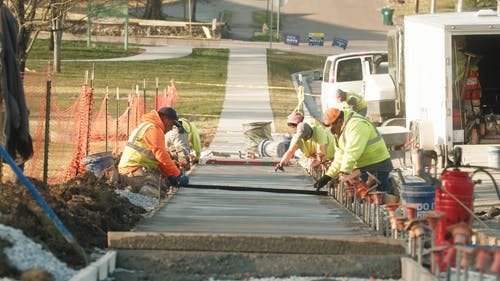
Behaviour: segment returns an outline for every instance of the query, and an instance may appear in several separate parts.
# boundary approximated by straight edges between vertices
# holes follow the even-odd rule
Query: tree
[[[147,0],[144,16],[145,19],[151,19],[160,20],[164,19],[162,12],[162,0]]]
[[[61,63],[61,54],[62,42],[63,28],[62,28],[65,16],[67,12],[70,2],[65,0],[52,0],[52,3],[50,3],[51,21],[51,35],[53,50],[53,58],[54,72],[59,73],[61,72],[60,61]]]
[[[21,73],[25,71],[26,61],[27,55],[36,37],[32,39],[32,33],[35,32],[35,27],[33,24],[36,15],[36,11],[40,2],[41,1],[35,0],[26,1],[22,0],[14,0],[10,1],[11,5],[11,10],[16,18],[19,26],[18,35],[18,49],[17,58]]]
[[[54,52],[54,58],[55,70],[59,72],[61,43],[62,36],[63,32],[62,28],[65,16],[70,7],[78,0],[10,0],[9,7],[13,13],[17,20],[19,28],[18,33],[18,49],[17,58],[21,72],[24,72],[26,65],[26,60],[31,49],[39,34],[42,29],[51,30],[51,48]]]

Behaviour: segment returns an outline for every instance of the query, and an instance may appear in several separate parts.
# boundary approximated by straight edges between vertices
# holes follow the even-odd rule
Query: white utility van
[[[396,93],[395,87],[392,79],[388,72],[388,56],[387,52],[379,51],[370,51],[368,52],[361,52],[340,54],[327,57],[323,71],[321,87],[321,95],[322,111],[334,107],[341,108],[343,104],[339,104],[336,100],[336,93],[337,89],[341,89],[345,91],[352,91],[362,95],[368,104],[368,112],[367,117],[375,122],[381,122],[386,119],[394,117],[396,111],[395,107]]]

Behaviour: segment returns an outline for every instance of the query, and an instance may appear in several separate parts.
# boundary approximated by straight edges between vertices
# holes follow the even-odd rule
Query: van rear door
[[[363,57],[359,56],[349,56],[351,57],[335,58],[332,60],[328,60],[325,64],[322,83],[321,96],[323,111],[332,107],[342,108],[342,105],[336,101],[336,93],[337,89],[341,89],[345,91],[352,91],[360,94],[364,94],[364,81],[363,77],[364,73],[363,68]]]

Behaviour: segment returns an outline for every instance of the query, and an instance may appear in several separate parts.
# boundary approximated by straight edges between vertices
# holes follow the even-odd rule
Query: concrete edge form
[[[391,278],[399,279],[401,275],[401,255],[390,255],[383,258],[373,255],[366,256],[360,255],[319,255],[297,254],[243,253],[201,252],[168,251],[163,250],[118,250],[117,260],[121,268],[127,268],[127,273],[118,271],[114,273],[128,278],[123,280],[209,280],[210,276],[217,280],[247,280],[251,277],[259,278],[268,277],[310,276],[343,276],[365,278],[369,276],[386,279]],[[140,278],[130,279],[130,272],[140,274]]]
[[[402,276],[403,280],[408,281],[439,281],[436,277],[429,272],[429,270],[424,268],[420,265],[414,260],[410,258],[406,257],[401,257],[401,264]]]
[[[97,260],[91,263],[87,266],[79,271],[69,281],[102,281],[107,279],[110,274],[114,272],[116,265],[116,261],[117,251],[107,251],[105,255],[102,256]]]
[[[362,237],[358,238],[346,237],[296,236],[268,235],[228,234],[182,233],[148,232],[108,232],[108,248],[113,249],[136,249],[186,251],[236,252],[259,253],[301,254],[340,255],[346,254],[353,255],[405,255],[405,241],[376,237]]]

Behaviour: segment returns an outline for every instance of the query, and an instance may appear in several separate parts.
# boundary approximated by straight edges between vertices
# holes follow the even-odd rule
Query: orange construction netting
[[[49,65],[46,69],[24,73],[24,84],[27,103],[30,110],[30,129],[33,140],[34,155],[25,165],[24,171],[27,176],[52,183],[63,182],[82,174],[86,171],[84,164],[85,157],[94,153],[109,151],[116,155],[121,152],[130,133],[140,122],[141,116],[146,112],[166,106],[171,106],[178,99],[176,87],[172,81],[170,86],[162,94],[151,97],[152,102],[146,104],[146,89],[142,94],[136,89],[132,89],[127,96],[126,105],[122,104],[126,101],[118,96],[110,101],[110,95],[106,89],[101,101],[97,102],[94,88],[85,82],[78,93],[59,93],[50,80],[48,73]]]

